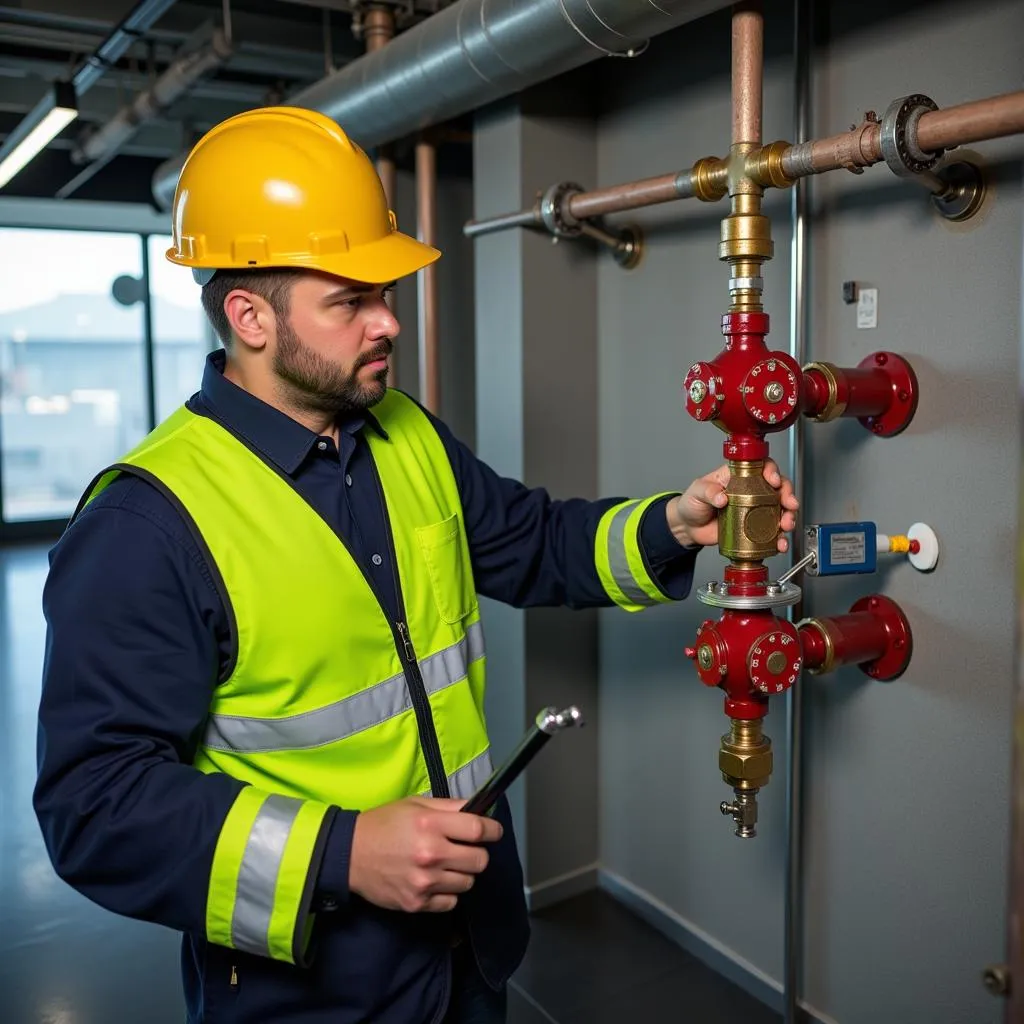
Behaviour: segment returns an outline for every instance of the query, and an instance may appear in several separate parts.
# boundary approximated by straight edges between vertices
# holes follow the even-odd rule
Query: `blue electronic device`
[[[876,572],[877,563],[877,532],[876,523],[866,521],[811,525],[805,528],[805,549],[808,554],[814,554],[814,560],[806,569],[807,574],[817,576],[830,576],[848,574],[864,574]]]

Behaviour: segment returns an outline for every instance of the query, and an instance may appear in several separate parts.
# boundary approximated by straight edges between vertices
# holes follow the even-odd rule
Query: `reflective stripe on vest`
[[[247,753],[291,750],[322,746],[339,741],[396,716],[413,707],[404,674],[400,673],[331,705],[290,717],[264,718],[214,714],[209,717],[202,744],[210,749]],[[466,678],[470,665],[485,657],[483,626],[478,621],[469,627],[464,638],[450,647],[432,655],[419,663],[427,694],[437,692]]]
[[[640,526],[644,513],[650,505],[666,495],[656,495],[649,498],[627,501],[611,508],[601,517],[595,537],[595,562],[600,580],[610,598],[618,605],[628,611],[637,611],[671,600],[661,589],[645,566],[639,538]]]

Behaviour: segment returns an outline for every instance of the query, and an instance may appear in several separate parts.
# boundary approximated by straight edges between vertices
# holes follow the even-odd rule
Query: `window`
[[[205,357],[214,347],[215,337],[201,306],[199,287],[194,281],[190,270],[170,263],[164,256],[172,241],[170,236],[154,235],[147,238],[150,290],[152,306],[152,330],[154,353],[156,420],[160,422],[199,389]]]
[[[142,278],[142,251],[139,234],[0,227],[0,263],[3,267],[3,287],[0,291],[0,470],[2,474],[3,522],[64,518],[71,513],[91,477],[140,441],[149,428],[144,366],[145,332],[143,304],[123,306],[112,297],[112,284],[120,275]]]

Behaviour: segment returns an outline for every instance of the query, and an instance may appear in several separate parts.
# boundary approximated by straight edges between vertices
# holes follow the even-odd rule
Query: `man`
[[[192,268],[225,349],[208,360],[200,392],[90,487],[52,558],[44,599],[49,632],[40,718],[40,766],[34,806],[59,876],[101,906],[183,932],[183,973],[189,1021],[236,1024],[490,1024],[504,1020],[505,983],[522,958],[528,937],[521,871],[506,802],[489,818],[459,812],[491,770],[484,707],[484,653],[478,593],[515,605],[620,606],[630,611],[687,596],[697,550],[715,542],[727,470],[701,477],[684,492],[637,500],[551,501],[545,492],[500,478],[413,401],[384,383],[398,325],[384,298],[389,283],[429,265],[440,254],[397,232],[372,164],[326,116],[293,108],[269,108],[232,117],[201,139],[182,170],[173,213],[172,262]],[[765,477],[782,492],[784,532],[794,527],[793,491],[771,464]]]

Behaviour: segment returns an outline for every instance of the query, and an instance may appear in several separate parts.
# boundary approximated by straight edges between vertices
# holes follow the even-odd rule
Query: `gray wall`
[[[526,232],[508,232],[481,238],[476,244],[478,296],[476,323],[478,454],[500,473],[547,490],[553,499],[597,496],[596,267],[587,250],[552,246],[545,236]],[[588,728],[556,739],[511,792],[530,900],[534,907],[595,883],[597,854],[597,613],[541,608],[520,611],[485,600],[484,622],[488,640],[489,676],[488,719],[496,754],[504,756],[543,706],[576,703],[584,710]],[[585,90],[543,89],[479,114],[475,134],[475,217],[491,216],[532,203],[536,189],[560,177],[593,181],[596,161],[594,121]]]
[[[854,422],[809,426],[805,522],[874,517],[884,532],[901,533],[919,518],[933,525],[945,545],[939,570],[923,577],[902,561],[871,578],[808,581],[806,614],[843,613],[856,598],[877,588],[903,604],[915,632],[915,656],[907,675],[891,685],[871,683],[855,669],[804,681],[807,704],[806,999],[820,1013],[844,1024],[995,1024],[1003,1008],[980,987],[980,970],[1004,957],[1013,581],[1007,568],[1014,535],[1014,505],[1005,492],[1018,464],[1020,438],[1008,432],[1020,334],[1022,234],[1019,139],[975,146],[996,167],[990,207],[970,224],[955,228],[930,215],[924,192],[877,166],[860,177],[837,171],[814,182],[818,210],[811,231],[813,314],[809,357],[851,366],[879,347],[909,355],[922,382],[920,412],[905,436],[876,440]],[[610,611],[601,615],[601,855],[604,883],[721,965],[738,964],[763,997],[778,990],[782,970],[784,853],[784,703],[775,701],[765,726],[776,748],[776,775],[763,795],[758,839],[738,841],[716,807],[728,794],[715,766],[718,738],[727,725],[720,697],[703,689],[683,654],[706,610],[693,601],[631,617]],[[717,260],[718,225],[725,208],[688,202],[632,215],[649,230],[645,264],[631,275],[605,263],[599,269],[600,491],[637,493],[684,483],[720,462],[721,434],[688,418],[679,387],[689,363],[721,349],[718,321],[727,304],[726,269]],[[832,134],[897,96],[922,90],[944,106],[1019,88],[1024,7],[1013,0],[972,4],[819,4],[825,22],[814,92],[816,136]],[[715,15],[656,41],[641,62],[608,62],[598,144],[598,179],[602,185],[682,167],[729,144],[729,19]],[[793,138],[789,4],[770,3],[764,139]],[[788,346],[788,196],[771,198],[776,258],[764,269],[773,343]],[[847,278],[879,287],[879,327],[858,331],[840,290]],[[720,578],[717,551],[699,559],[698,579]]]

